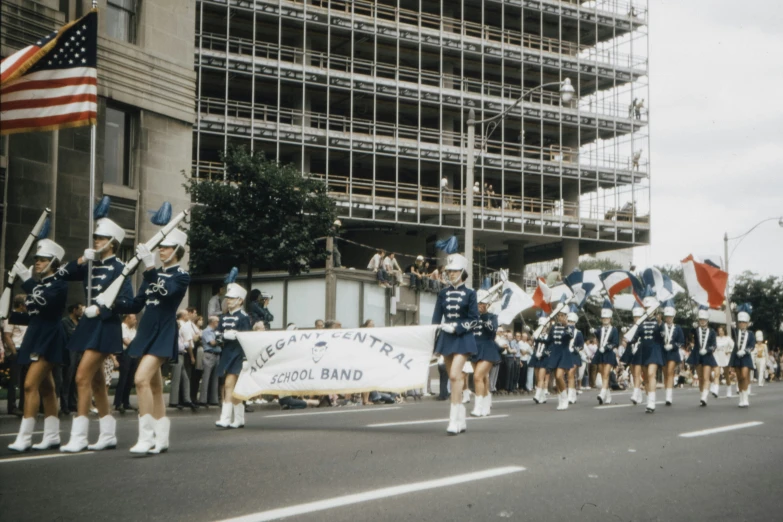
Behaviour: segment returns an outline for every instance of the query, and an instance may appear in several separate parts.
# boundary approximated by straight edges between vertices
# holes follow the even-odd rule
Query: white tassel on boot
[[[602,387],[597,397],[597,399],[599,403],[599,405],[603,405],[605,401],[607,389],[603,388]]]
[[[569,402],[567,393],[568,392],[564,391],[558,394],[559,406],[558,404],[557,410],[561,411],[563,410],[567,410]]]
[[[155,438],[154,426],[155,420],[151,414],[146,414],[139,417],[139,434],[137,443],[129,449],[132,454],[146,454],[150,452],[155,445],[154,436]]]
[[[671,406],[673,403],[673,389],[671,388],[666,388],[665,393],[666,406]]]
[[[647,413],[653,413],[655,412],[656,402],[656,392],[649,392],[647,398],[646,414]]]
[[[223,428],[227,428],[231,425],[232,421],[233,404],[230,402],[223,402],[222,405],[220,420],[216,421],[216,426]]]
[[[164,416],[160,419],[154,420],[153,425],[155,445],[148,453],[157,454],[166,452],[169,446],[170,423],[170,419]]]
[[[458,414],[457,418],[459,426],[459,432],[462,433],[466,432],[466,407],[460,403],[458,406]]]
[[[240,402],[239,404],[233,405],[233,421],[230,425],[231,428],[244,428],[245,424],[245,415],[244,404]]]
[[[23,418],[20,424],[19,431],[15,440],[13,443],[8,445],[8,449],[17,452],[26,452],[31,450],[32,446],[32,434],[35,423],[35,417],[30,417],[28,418]]]
[[[460,433],[459,414],[459,407],[462,405],[458,405],[451,403],[450,408],[449,423],[447,429],[447,433],[450,435],[456,435]]]
[[[491,415],[492,395],[493,394],[489,393],[484,397],[483,403],[482,414],[485,417]]]
[[[473,411],[469,414],[474,417],[478,417],[482,416],[483,406],[484,397],[476,395],[475,398]]]
[[[700,406],[702,407],[706,407],[709,394],[709,390],[705,389],[701,394],[700,401]]]
[[[89,418],[85,416],[78,416],[73,419],[71,429],[69,441],[65,446],[61,446],[60,451],[68,453],[75,453],[87,450],[88,444]]]
[[[116,420],[111,415],[107,415],[99,419],[100,432],[98,441],[95,444],[89,445],[87,449],[91,451],[98,451],[108,449],[115,449],[117,445],[116,430]]]
[[[574,404],[577,400],[577,396],[576,389],[574,388],[568,388],[567,395],[569,404]]]
[[[58,416],[49,416],[44,419],[44,434],[41,442],[32,446],[32,449],[37,450],[57,449],[61,446],[61,441],[59,431],[60,422]]]

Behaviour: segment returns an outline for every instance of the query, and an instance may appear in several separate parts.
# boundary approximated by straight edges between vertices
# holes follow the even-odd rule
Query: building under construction
[[[522,275],[525,263],[562,258],[566,272],[576,265],[579,255],[648,244],[650,227],[647,2],[554,0],[201,0],[197,2],[195,64],[198,80],[192,175],[201,178],[222,176],[220,153],[230,144],[243,144],[281,162],[298,164],[306,175],[322,178],[337,203],[343,226],[343,264],[363,269],[372,252],[356,244],[383,248],[409,255],[435,255],[434,240],[458,235],[461,249],[466,219],[474,219],[476,271],[502,266]],[[562,102],[556,86],[532,92],[496,129],[477,128],[474,216],[465,215],[466,119],[471,108],[479,120],[503,112],[531,88],[569,78],[576,91],[573,100]]]

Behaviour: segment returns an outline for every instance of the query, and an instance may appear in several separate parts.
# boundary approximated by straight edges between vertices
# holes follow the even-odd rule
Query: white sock
[[[667,388],[666,391],[666,401],[669,402],[673,402],[673,389],[671,388]]]

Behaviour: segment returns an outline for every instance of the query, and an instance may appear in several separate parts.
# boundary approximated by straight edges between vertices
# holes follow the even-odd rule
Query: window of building
[[[112,107],[106,107],[104,146],[104,182],[110,184],[130,187],[132,182],[131,170],[132,132],[132,112]]]
[[[130,43],[136,43],[136,30],[139,0],[107,0],[107,7],[105,13],[106,25],[107,36]]]

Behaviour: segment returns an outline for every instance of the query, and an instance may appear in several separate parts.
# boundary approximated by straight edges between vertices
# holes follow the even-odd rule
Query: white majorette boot
[[[155,438],[154,426],[155,420],[151,414],[146,414],[139,417],[139,434],[137,443],[129,449],[131,453],[140,455],[149,453],[155,445],[154,436]]]
[[[73,418],[72,423],[69,441],[65,446],[61,446],[60,451],[68,453],[75,453],[87,450],[88,444],[89,418],[85,416],[80,416]]]
[[[710,392],[713,396],[714,398],[718,398],[719,394],[719,384],[713,382],[710,386]]]
[[[603,405],[605,400],[606,396],[607,389],[603,388],[602,387],[597,397],[597,399],[599,403],[599,405]]]
[[[475,398],[473,411],[469,414],[474,417],[478,417],[482,416],[483,405],[484,397],[476,395]]]
[[[482,416],[486,417],[490,415],[491,411],[492,397],[492,395],[493,394],[489,393],[485,396],[484,397],[482,411]]]
[[[462,403],[469,403],[471,399],[471,394],[470,390],[463,390],[463,396]]]
[[[577,396],[576,389],[574,388],[568,388],[567,395],[569,404],[574,404],[577,400]]]
[[[232,422],[233,404],[230,402],[223,402],[222,406],[220,419],[215,423],[217,427],[226,428],[230,426]]]
[[[99,419],[100,432],[98,441],[94,444],[88,445],[88,450],[93,451],[98,451],[106,449],[115,449],[117,445],[116,430],[116,420],[111,415],[107,415]]]
[[[727,387],[727,390],[726,397],[729,398],[733,397],[733,390],[734,384],[730,383]]]
[[[700,402],[700,406],[702,407],[706,407],[709,394],[709,390],[707,389],[701,393]]]
[[[61,443],[59,428],[60,423],[58,416],[49,416],[44,419],[44,434],[41,442],[32,446],[32,450],[39,450],[56,449],[60,447]]]
[[[612,400],[612,396],[611,389],[607,387],[606,392],[605,404],[611,404]]]
[[[740,399],[740,403],[739,406],[745,408],[749,407],[749,391],[744,391],[746,392],[739,392]]]
[[[539,387],[535,387],[535,391],[534,395],[533,400],[535,404],[539,404],[540,402],[540,394],[541,390]]]
[[[462,433],[466,432],[466,407],[460,403],[458,406],[458,411],[457,418],[459,426],[459,432]]]
[[[245,416],[244,405],[241,401],[239,404],[233,405],[233,422],[229,425],[231,429],[232,428],[244,428],[245,424]]]
[[[154,448],[149,451],[150,454],[157,454],[166,452],[169,446],[170,420],[169,418],[164,416],[160,419],[154,420],[153,425],[154,436],[155,444]]]
[[[558,399],[559,403],[557,409],[558,411],[566,410],[568,409],[569,401],[567,391],[563,391],[558,394]]]
[[[15,440],[13,443],[8,445],[8,449],[17,452],[26,452],[31,450],[32,446],[32,434],[35,423],[35,417],[30,417],[28,418],[23,418],[20,425],[19,431]]]
[[[633,404],[636,405],[641,401],[641,390],[638,388],[634,388],[630,399]]]
[[[671,388],[666,388],[665,393],[666,406],[671,406],[673,403],[673,389]]]
[[[459,407],[462,405],[458,405],[451,403],[450,408],[449,423],[447,429],[447,433],[450,435],[457,435],[460,433],[459,412]]]
[[[656,392],[649,392],[648,395],[647,400],[646,413],[653,413],[655,412],[656,402]]]

